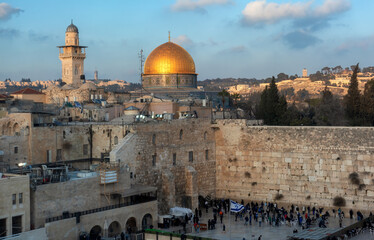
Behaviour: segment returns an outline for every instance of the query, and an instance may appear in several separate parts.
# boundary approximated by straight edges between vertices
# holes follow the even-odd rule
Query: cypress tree
[[[260,103],[259,106],[259,117],[263,119],[265,124],[270,125],[278,125],[283,123],[283,116],[287,109],[287,103],[284,97],[280,97],[279,94],[276,83],[275,82],[275,78],[273,77],[271,82],[268,89],[268,87],[264,88],[266,89],[262,92]]]
[[[357,75],[359,67],[358,63],[355,68],[351,77],[350,83],[347,95],[345,96],[345,100],[346,114],[351,123],[351,125],[356,125],[360,123],[361,121],[360,113],[361,107],[361,96],[358,87]]]

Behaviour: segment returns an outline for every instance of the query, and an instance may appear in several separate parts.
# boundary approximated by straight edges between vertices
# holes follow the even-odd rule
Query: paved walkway
[[[239,220],[235,223],[235,216],[231,214],[231,219],[229,222],[229,216],[225,215],[223,219],[223,224],[220,223],[219,216],[218,218],[218,222],[215,230],[201,231],[200,233],[196,233],[193,229],[193,233],[188,235],[193,235],[201,237],[205,237],[222,240],[243,240],[244,237],[247,240],[257,240],[260,235],[262,235],[262,240],[286,240],[288,236],[293,236],[293,230],[296,228],[299,232],[302,231],[301,227],[291,227],[284,225],[277,227],[270,226],[267,222],[263,223],[261,227],[259,227],[259,223],[253,222],[251,226],[244,226],[244,220]],[[208,219],[214,219],[211,207],[206,215],[204,208],[202,213],[202,217],[199,222],[207,224]],[[339,228],[338,218],[330,217],[327,226],[329,228]],[[350,220],[348,217],[343,220],[343,227],[350,225],[356,222],[355,220]],[[224,223],[226,227],[226,232],[223,232],[222,227]],[[371,239],[370,237],[365,239]],[[362,238],[357,238],[358,240]]]

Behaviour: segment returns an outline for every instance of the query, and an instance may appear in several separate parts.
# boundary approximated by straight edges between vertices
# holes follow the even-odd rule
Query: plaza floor
[[[247,240],[257,240],[260,235],[262,235],[262,240],[286,240],[288,236],[293,236],[293,230],[296,228],[299,232],[303,230],[298,226],[291,227],[284,225],[277,227],[270,226],[267,222],[261,224],[263,225],[260,228],[258,222],[252,222],[252,225],[245,226],[243,220],[234,221],[236,216],[232,215],[230,220],[228,214],[223,217],[223,224],[221,224],[219,218],[215,230],[200,231],[200,233],[196,233],[193,229],[192,235],[202,237],[206,237],[219,240],[243,240],[244,237]],[[200,223],[204,223],[207,224],[208,220],[213,218],[213,214],[211,208],[207,214],[204,209]],[[338,218],[330,217],[327,226],[329,228],[339,228]],[[350,225],[357,221],[346,218],[343,221],[343,227]],[[226,231],[221,230],[224,223],[226,227]],[[372,239],[370,238],[364,238],[367,239]]]

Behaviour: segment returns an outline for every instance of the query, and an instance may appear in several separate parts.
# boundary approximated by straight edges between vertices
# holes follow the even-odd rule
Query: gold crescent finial
[[[170,31],[168,31],[168,39],[169,43],[171,38],[170,37]]]

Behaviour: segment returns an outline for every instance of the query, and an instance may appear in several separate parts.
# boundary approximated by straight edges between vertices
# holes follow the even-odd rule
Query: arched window
[[[205,130],[204,135],[204,140],[208,139],[207,138],[207,132]]]
[[[183,138],[183,130],[182,129],[180,130],[179,139],[182,140]]]
[[[118,137],[116,135],[114,138],[114,145],[117,145],[118,143]]]

